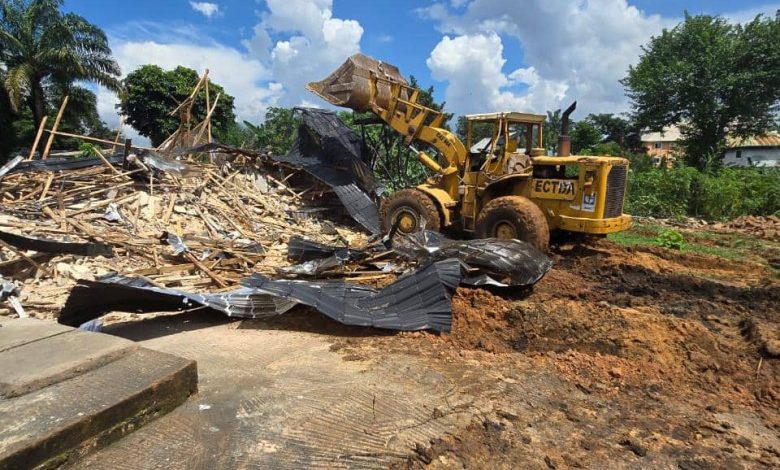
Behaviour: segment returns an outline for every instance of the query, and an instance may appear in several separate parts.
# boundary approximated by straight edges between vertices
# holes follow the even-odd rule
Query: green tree
[[[120,68],[112,56],[106,35],[102,30],[79,15],[61,12],[63,0],[0,0],[0,61],[6,68],[4,83],[13,110],[18,112],[25,102],[29,106],[35,124],[39,123],[47,111],[49,89],[55,86],[66,87],[76,81],[88,81],[97,83],[117,92],[119,87]]]
[[[299,120],[296,116],[293,108],[272,107],[267,110],[264,122],[257,126],[245,121],[244,125],[251,131],[252,138],[246,145],[256,148],[270,151],[274,155],[284,155],[288,153],[297,136],[297,131],[299,124]]]
[[[585,118],[596,128],[597,128],[604,137],[604,142],[612,142],[618,144],[621,148],[625,148],[627,137],[631,130],[631,123],[626,119],[620,117],[610,113],[608,114],[590,114]]]
[[[555,151],[557,147],[557,143],[561,128],[561,109],[557,109],[554,111],[547,111],[547,117],[545,121],[543,138],[544,142],[544,146],[547,151]]]
[[[140,134],[149,138],[154,146],[160,145],[167,137],[177,129],[180,123],[180,116],[170,114],[178,105],[190,95],[200,79],[197,71],[181,66],[167,72],[155,65],[144,65],[127,75],[123,82],[123,90],[120,94],[119,110],[126,116],[126,122],[134,127]],[[234,98],[226,93],[220,85],[210,81],[209,91],[212,102],[220,94],[216,109],[211,119],[213,132],[216,139],[220,141],[223,134],[228,134],[235,125]],[[204,87],[199,91],[192,108],[193,125],[206,117],[206,92]]]
[[[571,124],[570,129],[572,152],[574,154],[592,153],[592,149],[603,141],[603,135],[600,129],[593,124],[588,118],[578,121]]]
[[[731,24],[722,18],[704,15],[691,17],[686,13],[684,21],[670,30],[663,30],[660,36],[653,37],[645,47],[637,65],[630,67],[627,77],[621,81],[633,103],[635,118],[639,125],[655,130],[671,124],[680,125],[684,140],[683,146],[690,163],[700,168],[705,167],[709,157],[718,153],[724,147],[726,135],[747,136],[761,133],[776,125],[780,88],[780,17],[768,18],[760,15],[747,25]]]
[[[5,161],[9,156],[11,152],[16,146],[17,139],[17,135],[14,131],[9,132],[12,128],[15,118],[8,95],[4,87],[0,86],[0,129],[3,129],[3,136],[0,140],[0,162]],[[4,78],[2,69],[0,69],[0,81]]]

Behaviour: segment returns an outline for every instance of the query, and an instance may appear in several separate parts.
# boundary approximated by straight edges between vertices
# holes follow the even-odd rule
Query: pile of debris
[[[89,159],[63,161],[56,159],[26,162],[16,167],[2,181],[0,227],[10,236],[15,234],[42,240],[58,240],[82,247],[82,251],[68,250],[61,246],[20,245],[20,240],[0,236],[6,255],[0,265],[0,273],[35,282],[35,300],[27,303],[37,313],[48,314],[62,306],[59,301],[77,279],[89,279],[113,271],[146,278],[157,285],[193,289],[234,287],[247,272],[275,273],[275,269],[286,265],[286,240],[295,235],[325,242],[344,240],[350,244],[365,243],[366,236],[349,228],[316,221],[305,214],[299,192],[283,182],[286,170],[263,161],[264,172],[258,173],[256,164],[264,157],[258,153],[252,161],[244,155],[220,154],[221,165],[186,163],[154,153],[141,154],[136,161],[146,168],[123,170],[119,158],[110,157],[116,163],[70,169],[66,165],[72,162],[87,163]],[[167,248],[170,232],[182,243]],[[35,254],[24,254],[27,249],[35,250]]]
[[[373,181],[360,138],[330,111],[302,110],[297,142],[288,156],[278,156],[212,143],[187,148],[143,149],[128,144],[118,152],[96,150],[96,157],[82,158],[13,159],[0,170],[0,269],[3,297],[11,306],[2,313],[57,318],[61,323],[93,329],[101,316],[114,310],[139,313],[209,308],[233,317],[253,318],[281,314],[298,304],[308,305],[344,324],[407,330],[450,331],[453,291],[462,282],[474,285],[531,286],[551,268],[550,259],[526,243],[515,240],[454,241],[429,232],[406,237],[380,236],[375,202],[382,188]],[[363,227],[347,222],[344,211]],[[188,143],[200,144],[198,137]]]
[[[772,241],[780,241],[780,217],[774,216],[763,217],[757,216],[743,216],[726,223],[718,223],[713,225],[714,229],[718,230],[733,231],[766,239]]]

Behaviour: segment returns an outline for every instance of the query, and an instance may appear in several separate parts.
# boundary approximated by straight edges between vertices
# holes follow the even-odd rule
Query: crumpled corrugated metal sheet
[[[381,232],[377,206],[372,197],[380,190],[367,164],[370,160],[368,151],[363,144],[362,139],[340,119],[334,112],[320,109],[298,108],[301,118],[301,124],[298,131],[298,137],[289,153],[284,156],[272,156],[274,160],[299,167],[320,181],[332,187],[350,215],[361,225],[375,235]]]
[[[30,250],[43,253],[64,254],[71,254],[85,256],[98,256],[113,257],[113,250],[112,246],[104,243],[86,242],[63,242],[27,237],[3,231],[0,231],[0,240],[1,240],[21,250]]]
[[[457,260],[437,261],[403,277],[379,291],[366,286],[339,282],[310,282],[294,280],[272,280],[256,275],[242,281],[244,287],[228,292],[199,294],[173,289],[155,287],[146,278],[131,278],[114,274],[91,281],[81,279],[71,292],[57,320],[62,324],[77,327],[112,311],[120,311],[142,313],[186,310],[201,307],[208,307],[232,317],[251,318],[272,316],[284,313],[298,303],[311,306],[327,316],[346,325],[367,326],[398,330],[420,330],[449,331],[452,323],[452,295],[460,281],[461,267]]]
[[[476,285],[515,286],[530,286],[539,281],[552,267],[552,260],[542,252],[529,243],[514,239],[494,239],[452,240],[437,232],[421,231],[406,237],[406,242],[396,243],[393,248],[400,253],[426,261],[456,258],[465,264],[468,270],[477,269],[478,273],[469,272],[463,280],[465,284]]]
[[[355,250],[344,247],[328,245],[306,239],[298,235],[293,235],[288,242],[287,255],[290,260],[303,262],[335,256],[343,260],[356,260],[366,257],[367,253],[361,250]]]
[[[53,171],[63,171],[80,169],[95,166],[104,165],[103,161],[98,157],[88,157],[86,158],[49,158],[45,160],[29,160],[23,161],[10,170],[9,173],[17,173]],[[122,163],[124,157],[120,154],[105,157],[107,161],[115,165]]]
[[[58,318],[59,323],[75,327],[100,317],[112,311],[119,311],[141,313],[190,310],[195,308],[208,307],[221,312],[230,317],[252,318],[274,316],[285,312],[296,305],[295,301],[281,297],[273,296],[247,288],[239,288],[229,292],[200,294],[175,289],[155,287],[148,279],[141,277],[128,277],[116,274],[111,274],[92,281],[83,279],[73,288]]]
[[[256,274],[241,283],[246,286],[266,293],[293,299],[303,304],[311,306],[333,319],[347,325],[368,326],[398,330],[419,330],[450,331],[452,323],[452,296],[461,278],[461,265],[456,259],[450,259],[432,263],[399,279],[380,291],[364,286],[338,282],[309,282],[294,280],[272,280]]]

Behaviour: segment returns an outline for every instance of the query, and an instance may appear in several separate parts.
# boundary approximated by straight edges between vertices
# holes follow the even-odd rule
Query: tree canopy
[[[18,113],[25,103],[30,108],[35,125],[47,114],[48,101],[53,87],[66,88],[76,81],[92,81],[115,91],[119,89],[119,66],[112,56],[107,37],[103,31],[79,15],[61,12],[62,0],[0,0],[0,61],[5,69],[4,84],[12,110]]]
[[[145,65],[128,74],[123,83],[124,87],[120,95],[119,109],[126,117],[126,122],[134,127],[142,135],[148,137],[155,146],[161,144],[180,124],[179,115],[169,115],[178,105],[190,95],[200,79],[197,71],[181,66],[167,72],[156,65]],[[210,81],[209,92],[212,105],[219,93],[220,97],[211,119],[213,132],[217,140],[222,140],[221,136],[230,132],[235,125],[234,98],[225,92],[220,85]],[[197,122],[205,118],[207,113],[206,104],[206,91],[203,87],[196,97],[192,110],[192,119]]]
[[[686,12],[685,21],[655,37],[643,48],[643,53],[637,65],[630,67],[627,77],[622,81],[633,104],[635,119],[639,125],[656,131],[673,124],[679,125],[684,139],[683,146],[692,164],[703,167],[709,157],[718,153],[724,146],[726,136],[730,134],[744,137],[761,133],[776,125],[780,91],[780,18],[768,18],[760,15],[745,25],[733,24],[722,18],[704,15],[690,17]]]

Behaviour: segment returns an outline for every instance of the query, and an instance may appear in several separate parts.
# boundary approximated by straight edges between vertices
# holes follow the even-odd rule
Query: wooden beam
[[[52,272],[47,268],[42,265],[20,250],[0,239],[0,245],[13,252],[35,267],[37,269],[45,273],[51,277],[53,277]]]
[[[101,151],[97,148],[93,148],[94,151],[104,164],[116,174],[118,175],[122,175],[122,172],[121,172],[114,167],[105,157]]]
[[[178,111],[184,106],[193,100],[194,100],[198,92],[203,85],[205,80],[207,79],[209,72],[207,68],[204,74],[196,85],[192,92],[190,96],[180,103],[174,110],[169,113],[170,116],[175,116]]]
[[[216,108],[219,99],[221,95],[219,92],[215,98],[213,106],[209,109],[205,119],[203,123],[209,122]],[[199,131],[196,137],[193,142],[193,146],[197,146],[204,133],[206,126],[204,125]]]
[[[54,135],[68,137],[76,138],[85,140],[95,142],[101,143],[113,146],[114,142],[109,140],[88,136],[81,135],[58,131],[48,130],[44,131]],[[144,150],[155,150],[154,148],[137,146],[135,147]]]
[[[48,116],[44,116],[41,121],[32,146],[29,155],[28,160],[32,160],[36,149],[39,143],[47,121]]]
[[[123,114],[120,118],[119,124],[117,130],[116,136],[114,141],[114,145],[112,149],[115,153],[116,152],[119,142],[119,138],[120,138],[123,125],[124,125],[125,117]]]
[[[209,110],[210,108],[210,104],[209,85],[210,81],[207,79],[205,84],[206,98],[206,109]],[[212,143],[212,131],[210,119],[207,122],[207,140],[209,144]],[[213,164],[213,152],[209,152],[209,162]],[[197,145],[197,141],[195,144]]]
[[[59,109],[48,140],[42,155],[42,159],[47,159],[52,145],[53,143],[54,137],[60,123],[62,116],[67,105],[69,99],[69,95],[66,95]]]

